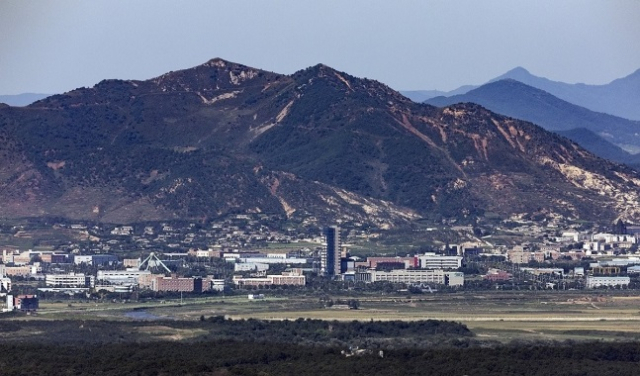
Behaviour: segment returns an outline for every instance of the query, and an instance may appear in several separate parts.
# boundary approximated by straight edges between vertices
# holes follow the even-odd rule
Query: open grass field
[[[352,310],[343,305],[337,304],[329,308],[323,306],[318,297],[300,296],[267,296],[266,300],[250,301],[243,295],[238,296],[195,298],[158,301],[121,303],[107,302],[102,303],[73,301],[58,302],[42,301],[40,311],[27,319],[36,320],[52,320],[69,319],[122,321],[167,319],[172,320],[197,320],[202,316],[208,317],[222,315],[236,319],[249,318],[272,320],[307,318],[344,321],[399,320],[415,321],[429,319],[446,320],[464,323],[481,339],[507,342],[514,340],[640,340],[640,293],[633,291],[599,292],[593,291],[520,292],[491,291],[479,293],[440,293],[408,296],[402,295],[359,296],[360,309]],[[352,299],[348,297],[333,296],[334,301]]]

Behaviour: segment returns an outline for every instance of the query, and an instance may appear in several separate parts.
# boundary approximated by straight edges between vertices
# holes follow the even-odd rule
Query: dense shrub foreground
[[[0,375],[289,375],[587,375],[625,375],[640,374],[640,343],[524,343],[507,345],[477,340],[465,325],[452,322],[429,320],[410,322],[397,321],[379,322],[343,322],[299,319],[294,321],[228,320],[220,315],[195,321],[90,321],[0,320]],[[370,349],[372,353],[359,356],[345,357],[341,352],[351,346]],[[181,333],[195,333],[186,337],[170,337]],[[377,356],[380,349],[384,350],[384,357]],[[166,338],[184,338],[180,342]]]
[[[346,322],[303,319],[294,320],[270,321],[252,319],[244,320],[234,320],[226,319],[222,316],[214,316],[209,318],[202,317],[200,321],[131,321],[125,322],[94,320],[80,321],[72,320],[50,321],[38,321],[4,320],[0,321],[0,343],[15,342],[34,342],[42,344],[78,345],[87,344],[101,344],[135,342],[150,342],[162,340],[165,335],[180,333],[196,333],[192,336],[187,336],[184,340],[199,342],[227,340],[294,344],[309,346],[337,346],[342,347],[357,346],[375,349],[380,348],[422,348],[467,346],[471,343],[473,334],[465,325],[453,322],[433,320],[426,320],[409,322],[403,321],[394,321]]]
[[[62,346],[31,344],[0,344],[0,374],[5,375],[265,375],[504,375],[631,375],[639,373],[640,343],[597,343],[569,345],[528,345],[487,348],[421,350],[387,350],[383,359],[374,354],[347,358],[340,354],[340,349],[333,347],[318,347],[250,342],[220,341],[193,343],[167,342],[132,343],[80,346]]]

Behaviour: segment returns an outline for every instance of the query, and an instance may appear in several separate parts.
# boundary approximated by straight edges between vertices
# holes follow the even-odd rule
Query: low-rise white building
[[[593,234],[592,239],[594,241],[603,241],[608,244],[626,243],[637,244],[637,239],[634,235],[620,234],[603,233]]]
[[[417,256],[419,263],[419,267],[425,269],[459,269],[462,265],[462,256],[448,256],[440,255],[433,253],[424,253],[426,254]]]
[[[120,293],[125,293],[132,292],[135,286],[131,285],[110,285],[96,284],[94,288],[95,288],[95,291],[102,291]]]
[[[601,241],[585,241],[583,244],[583,250],[586,251],[586,255],[590,255],[594,252],[602,252],[606,250],[607,249],[607,245],[604,241],[600,240]]]
[[[388,271],[381,271],[372,269],[368,272],[371,274],[371,282],[383,281],[387,281],[395,283],[415,284],[418,283],[432,283],[450,286],[462,286],[464,283],[464,273],[447,271],[440,269],[414,269],[405,270],[399,269]]]
[[[0,261],[5,264],[13,263],[13,260],[14,250],[10,250],[4,249],[2,251],[2,258]]]
[[[581,235],[578,231],[566,231],[562,233],[560,238],[556,238],[557,243],[558,242],[572,242],[576,243],[580,241]]]
[[[607,277],[609,276],[601,277],[587,277],[586,286],[588,288],[595,288],[605,286],[611,287],[618,286],[628,286],[630,282],[630,277]]]
[[[269,264],[263,263],[245,262],[247,263],[235,263],[234,266],[234,271],[256,271],[260,272],[261,271],[265,271],[269,269]]]
[[[133,234],[133,230],[134,230],[132,226],[121,226],[115,228],[111,231],[111,235],[122,236],[129,236]]]
[[[203,249],[191,249],[187,252],[190,256],[198,258],[208,258],[217,257],[219,256],[219,252],[211,249],[201,250]]]
[[[0,277],[0,292],[5,291],[5,292],[9,292],[11,291],[12,283],[11,279],[6,277]]]
[[[546,274],[550,275],[554,275],[562,277],[564,276],[564,269],[562,268],[528,268],[524,267],[519,270],[530,273],[534,275],[542,275]]]
[[[253,262],[253,263],[276,264],[306,264],[309,260],[301,258],[296,258],[266,257],[241,257],[231,260],[236,262],[249,263]],[[226,254],[225,257],[226,260]]]
[[[88,265],[92,265],[93,263],[93,256],[91,255],[74,255],[74,264],[79,265],[83,263]]]
[[[636,265],[640,265],[640,258],[636,257],[628,257],[624,258],[613,258],[612,260],[606,261],[600,261],[598,264],[601,266],[621,266]]]
[[[131,269],[133,270],[99,270],[97,273],[97,279],[101,285],[106,283],[114,285],[139,285],[139,280],[142,275],[150,275],[151,271],[143,270]]]
[[[47,274],[45,277],[45,283],[47,287],[75,288],[89,287],[93,287],[95,284],[95,277],[86,275],[83,273],[70,273],[68,274]]]
[[[210,283],[209,289],[212,291],[224,291],[224,290],[226,283],[224,279],[208,279],[208,283]]]
[[[257,286],[280,285],[295,285],[304,286],[306,283],[306,277],[298,270],[288,272],[284,272],[280,275],[266,275],[265,277],[253,278],[244,278],[240,276],[233,276],[233,283],[238,286]]]

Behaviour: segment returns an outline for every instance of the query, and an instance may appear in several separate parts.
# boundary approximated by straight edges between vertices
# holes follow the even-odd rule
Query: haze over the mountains
[[[601,112],[633,120],[640,120],[640,69],[624,77],[615,80],[604,85],[570,84],[554,81],[533,75],[523,68],[518,67],[493,80],[512,79],[540,89],[568,102],[584,107],[597,112]]]
[[[378,81],[358,78],[320,64],[289,75],[274,73],[215,58],[196,67],[168,73],[149,80],[105,80],[91,88],[83,88],[44,99],[25,108],[0,106],[0,199],[3,203],[0,214],[7,217],[49,216],[119,222],[152,220],[209,218],[234,213],[263,213],[333,222],[355,221],[390,226],[420,217],[435,219],[466,219],[492,213],[500,216],[551,217],[560,215],[593,220],[611,220],[615,218],[640,218],[640,176],[632,169],[600,159],[575,144],[533,124],[504,117],[476,105],[464,104],[439,108],[413,102]]]
[[[462,102],[476,103],[496,112],[519,119],[530,121],[552,131],[567,131],[580,128],[587,129],[597,134],[605,140],[634,153],[640,151],[640,122],[592,111],[560,99],[542,90],[512,79],[500,79],[474,89],[465,94],[448,97],[435,97],[424,102],[440,107]]]
[[[4,103],[13,106],[26,106],[36,101],[47,97],[52,94],[28,93],[12,95],[0,95],[0,103]]]
[[[533,75],[523,68],[517,67],[489,81],[488,83],[509,79],[521,82],[527,85],[547,92],[552,95],[565,101],[588,109],[596,112],[600,112],[632,120],[640,120],[640,69],[624,77],[614,80],[608,84],[600,85],[572,84],[554,81]],[[401,93],[414,101],[423,102],[440,96],[449,97],[466,94],[480,86],[466,85],[452,91],[444,92],[431,90],[417,91],[402,91]]]
[[[230,2],[195,1],[183,3],[146,0],[43,1],[33,2],[7,0],[0,2],[0,94],[39,93],[61,93],[80,87],[91,87],[104,78],[144,79],[200,63],[216,55],[271,71],[290,74],[303,67],[321,62],[360,77],[375,79],[395,89],[437,89],[448,91],[461,85],[483,83],[517,66],[524,66],[536,74],[556,81],[604,84],[639,69],[640,44],[631,42],[640,39],[640,27],[637,21],[640,3],[635,1],[558,1],[543,0],[519,3],[502,0],[483,1],[457,0],[453,1],[409,0],[386,2],[328,0],[311,4],[285,0],[258,2],[241,0]]]

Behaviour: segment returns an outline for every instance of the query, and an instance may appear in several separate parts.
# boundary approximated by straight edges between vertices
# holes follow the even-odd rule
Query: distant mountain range
[[[627,76],[603,85],[570,84],[554,81],[533,75],[523,68],[516,68],[493,80],[513,79],[528,85],[545,91],[563,100],[597,112],[601,112],[632,120],[640,120],[640,69]]]
[[[13,106],[26,106],[36,101],[44,98],[51,95],[49,94],[27,93],[15,95],[0,95],[0,103],[4,103]]]
[[[447,97],[455,95],[464,94],[473,89],[477,88],[479,86],[469,85],[465,85],[451,91],[427,90],[401,91],[400,93],[415,102],[422,103],[432,98],[436,97],[443,96]]]
[[[568,102],[597,112],[601,112],[632,120],[640,120],[640,69],[625,77],[615,80],[608,84],[602,85],[570,84],[554,81],[533,75],[520,66],[488,82],[493,82],[508,79],[512,79],[542,90]],[[450,96],[464,94],[480,86],[466,85],[449,92],[442,92],[434,90],[414,91],[402,91],[401,93],[411,99],[420,102],[439,96]]]
[[[560,99],[544,91],[512,79],[506,79],[492,82],[472,90],[465,94],[448,97],[437,97],[429,99],[425,103],[441,107],[463,102],[477,103],[493,111],[519,119],[530,121],[552,131],[567,131],[580,128],[587,129],[603,138],[596,150],[595,145],[592,141],[589,147],[579,141],[584,139],[578,137],[574,140],[598,155],[609,158],[614,156],[616,161],[626,163],[634,159],[629,154],[625,155],[606,143],[612,143],[623,149],[631,151],[640,151],[640,122],[625,119],[602,113],[595,112]],[[578,135],[575,131],[564,135]]]
[[[441,108],[413,102],[379,82],[354,77],[321,64],[288,75],[276,74],[215,58],[197,67],[168,73],[150,80],[105,80],[90,88],[84,88],[42,99],[26,107],[0,106],[0,217],[50,216],[120,223],[173,219],[202,219],[240,213],[262,213],[321,223],[360,223],[388,228],[417,218],[471,220],[489,213],[506,218],[513,215],[535,218],[563,216],[602,221],[617,218],[640,219],[640,177],[635,170],[599,158],[570,141],[530,123],[499,115],[474,104],[458,104]]]

